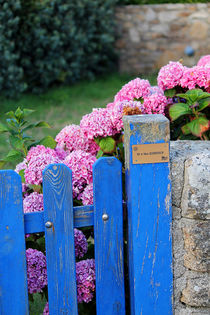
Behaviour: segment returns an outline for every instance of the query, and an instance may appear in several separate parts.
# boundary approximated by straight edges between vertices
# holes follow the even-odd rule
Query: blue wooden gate
[[[122,167],[120,162],[113,157],[100,159],[94,164],[93,173],[94,205],[90,206],[73,207],[71,170],[63,164],[54,164],[46,168],[43,175],[44,212],[23,214],[21,177],[12,170],[0,171],[0,315],[18,315],[29,314],[25,249],[25,234],[45,232],[47,265],[49,306],[50,315],[71,314],[78,315],[74,245],[74,227],[94,226],[96,281],[96,307],[97,315],[125,315],[124,263],[123,240]],[[128,237],[128,248],[130,295],[130,314],[135,315],[161,315],[172,314],[172,274],[170,189],[169,166],[168,160],[161,163],[133,163],[133,150],[135,145],[161,143],[168,144],[168,121],[160,115],[148,115],[146,120],[141,116],[129,116],[125,118],[126,183],[127,203]]]

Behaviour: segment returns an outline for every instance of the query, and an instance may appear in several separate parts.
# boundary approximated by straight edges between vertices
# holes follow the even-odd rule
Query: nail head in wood
[[[46,229],[47,228],[51,228],[53,224],[51,223],[53,222],[47,221],[45,224]]]
[[[102,217],[103,221],[107,221],[109,218],[108,214],[103,214]]]

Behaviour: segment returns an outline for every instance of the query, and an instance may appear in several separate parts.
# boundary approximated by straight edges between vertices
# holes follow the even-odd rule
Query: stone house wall
[[[210,228],[209,224],[210,214],[210,209],[209,205],[210,199],[209,195],[210,189],[210,145],[209,141],[171,141],[171,164],[173,220],[172,228],[173,232],[173,257],[174,279],[174,315],[210,315],[210,263]]]
[[[202,55],[210,54],[210,2],[208,3],[186,4],[170,4],[148,5],[130,5],[117,7],[115,15],[116,17],[116,26],[117,36],[116,45],[119,55],[119,68],[121,72],[127,72],[135,74],[151,72],[161,67],[171,61],[176,61],[183,59],[186,66],[194,66]],[[184,52],[187,46],[191,46],[195,51],[194,57],[187,57]]]

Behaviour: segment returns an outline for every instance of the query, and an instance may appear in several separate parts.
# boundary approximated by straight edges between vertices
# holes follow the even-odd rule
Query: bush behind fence
[[[115,1],[109,0],[105,2],[101,0],[90,1],[86,0],[61,0],[44,1],[32,0],[29,1],[17,0],[0,1],[0,90],[11,96],[15,95],[19,92],[30,90],[34,92],[38,92],[46,88],[54,83],[65,82],[73,82],[82,78],[93,78],[96,74],[101,73],[113,66],[115,59],[115,55],[113,47],[114,39],[114,23],[113,14]]]

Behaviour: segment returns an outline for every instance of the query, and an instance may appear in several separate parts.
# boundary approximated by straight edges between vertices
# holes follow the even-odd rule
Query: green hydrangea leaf
[[[54,149],[56,147],[57,143],[54,139],[54,138],[50,136],[47,136],[43,138],[39,143],[41,145],[45,145],[43,146],[48,147]]]
[[[198,137],[202,135],[202,133],[208,130],[210,122],[205,116],[202,116],[198,118],[193,120],[189,123],[183,126],[182,128],[182,132],[187,135],[188,134],[192,133],[194,135]]]
[[[108,136],[109,137],[102,138],[99,143],[99,145],[101,149],[104,153],[111,153],[115,150],[116,144],[116,142],[112,137]]]
[[[97,160],[98,159],[103,156],[104,152],[101,150],[99,150],[96,156]]]
[[[16,150],[10,150],[5,159],[4,160],[4,161],[9,162],[15,161],[21,159],[23,156],[21,152]]]
[[[187,114],[192,114],[192,110],[189,106],[188,104],[182,103],[176,103],[178,104],[174,104],[170,106],[169,110],[169,114],[172,120],[175,120],[181,116]]]
[[[168,89],[164,91],[164,95],[167,97],[174,97],[176,94],[176,89],[174,88],[170,89]]]

